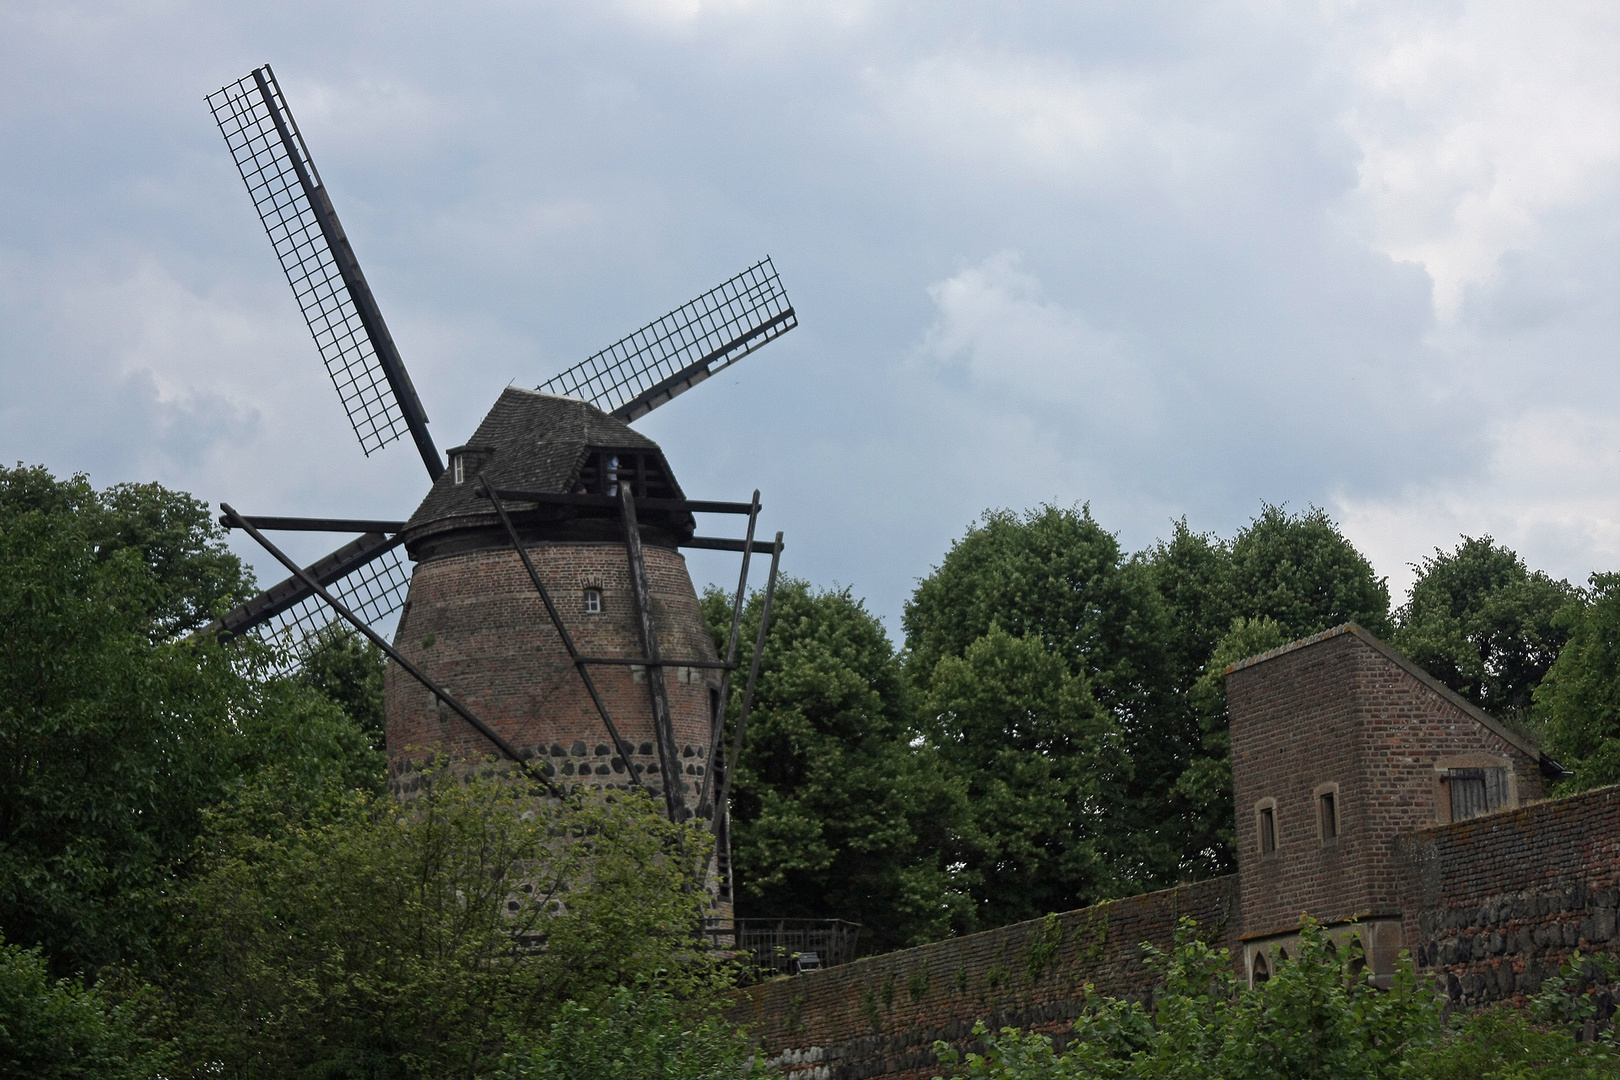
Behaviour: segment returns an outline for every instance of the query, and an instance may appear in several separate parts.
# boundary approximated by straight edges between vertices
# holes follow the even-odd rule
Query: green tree
[[[273,758],[296,770],[335,770],[356,776],[378,770],[375,757],[341,714],[313,694],[260,677],[251,641],[228,653],[214,641],[189,646],[172,637],[236,595],[208,583],[247,579],[221,570],[217,535],[205,518],[187,517],[189,500],[148,487],[119,489],[99,497],[82,476],[58,482],[42,469],[0,470],[0,929],[10,941],[42,948],[54,971],[91,973],[124,962],[150,967],[161,926],[160,901],[183,871],[202,826],[201,810],[222,798],[244,773]],[[155,536],[153,552],[134,541]],[[133,523],[118,524],[122,506]]]
[[[71,979],[52,979],[39,952],[0,942],[0,1075],[38,1080],[143,1080],[160,1074],[171,1061],[169,1045],[145,1033],[150,1018],[143,1013],[144,996],[133,996],[119,1004],[97,987],[86,987]]]
[[[1194,532],[1183,519],[1174,523],[1171,539],[1159,542],[1139,557],[1168,612],[1166,639],[1170,664],[1163,707],[1178,712],[1177,726],[1189,741],[1178,774],[1163,803],[1171,823],[1163,832],[1181,839],[1176,861],[1176,876],[1194,880],[1232,871],[1230,780],[1224,697],[1199,691],[1221,683],[1209,676],[1231,660],[1212,657],[1232,627],[1231,546],[1212,534]]]
[[[935,939],[972,919],[969,907],[949,869],[962,845],[964,787],[942,769],[934,750],[918,741],[898,660],[882,625],[848,590],[815,590],[802,580],[779,580],[744,750],[732,786],[731,846],[738,890],[737,911],[744,917],[839,917],[864,924],[863,948],[885,950]],[[733,680],[727,731],[734,731],[746,680],[747,644],[756,638],[764,597],[755,592],[746,605],[739,653],[745,665]],[[712,586],[703,597],[705,615],[722,651],[730,628],[732,599]]]
[[[317,691],[342,709],[370,739],[373,748],[379,751],[385,749],[384,682],[386,660],[380,649],[359,635],[338,624],[333,624],[319,634],[295,677],[302,683]]]
[[[1033,633],[1016,639],[992,622],[989,632],[968,646],[963,656],[944,656],[935,667],[925,710],[935,727],[931,737],[945,763],[966,782],[973,826],[965,858],[965,879],[972,884],[979,926],[997,926],[1083,906],[1120,888],[1109,846],[1107,808],[1117,805],[1130,777],[1123,739],[1111,716],[1095,702],[1084,674],[1076,674]]]
[[[137,607],[155,641],[192,631],[253,593],[252,573],[225,547],[222,530],[211,519],[207,504],[156,484],[117,484],[97,494],[83,474],[60,481],[41,466],[19,466],[13,470],[0,467],[0,522],[41,519],[60,523],[71,522],[99,563],[112,562],[131,552],[144,567],[152,585],[125,599]]]
[[[1174,523],[1169,541],[1160,541],[1141,555],[1150,581],[1170,612],[1167,629],[1174,684],[1185,691],[1205,673],[1205,666],[1235,616],[1230,545],[1213,534],[1193,532],[1184,518]]]
[[[1424,559],[1406,605],[1400,610],[1394,644],[1406,655],[1460,695],[1495,715],[1528,719],[1535,689],[1550,669],[1569,635],[1569,621],[1564,611],[1578,600],[1578,591],[1566,581],[1555,581],[1543,572],[1531,572],[1514,552],[1486,538],[1464,538],[1452,554],[1436,549],[1434,555]]]
[[[403,803],[330,786],[325,797],[287,812],[281,781],[270,770],[211,818],[204,864],[175,900],[176,949],[168,983],[182,1075],[256,1077],[476,1077],[513,1064],[569,1003],[612,1017],[619,989],[657,997],[689,1022],[711,1012],[728,975],[716,954],[695,947],[693,934],[707,897],[689,879],[705,838],[700,829],[667,823],[644,795],[547,801],[529,780],[493,767],[465,778],[441,766],[424,774],[412,797]]]
[[[1092,519],[1089,507],[1063,509],[1048,504],[1022,515],[1007,511],[989,511],[957,541],[934,572],[922,580],[903,610],[908,666],[919,685],[926,687],[940,658],[961,655],[995,623],[1015,638],[1034,634],[1074,672],[1085,674],[1095,698],[1129,729],[1147,723],[1167,673],[1167,614],[1144,564],[1123,557],[1117,538]]]
[[[1231,543],[1231,617],[1271,618],[1292,638],[1307,636],[1352,620],[1378,636],[1387,637],[1391,632],[1388,586],[1324,511],[1314,507],[1299,515],[1289,515],[1277,506],[1263,505],[1261,512]]]
[[[1189,705],[1201,724],[1200,752],[1176,780],[1172,793],[1187,841],[1182,865],[1190,877],[1203,878],[1236,870],[1229,725],[1225,695],[1225,669],[1231,664],[1287,643],[1290,637],[1274,620],[1263,616],[1256,618],[1237,617],[1215,647],[1188,694]]]
[[[1620,782],[1620,573],[1592,574],[1584,604],[1567,610],[1563,617],[1570,629],[1568,640],[1533,695],[1535,704],[1543,719],[1546,751],[1576,774],[1563,788],[1566,792]]]
[[[1291,516],[1276,506],[1263,505],[1262,510],[1230,543],[1191,531],[1184,521],[1177,523],[1171,539],[1143,554],[1152,578],[1170,613],[1168,637],[1173,665],[1168,707],[1186,713],[1176,726],[1187,731],[1190,746],[1164,804],[1175,812],[1174,834],[1183,838],[1178,869],[1183,876],[1197,878],[1231,871],[1234,866],[1231,827],[1229,740],[1223,670],[1233,662],[1350,620],[1381,634],[1389,633],[1387,586],[1322,509]]]
[[[1122,748],[1132,765],[1117,798],[1104,808],[1099,838],[1124,892],[1175,881],[1183,844],[1165,810],[1168,791],[1198,745],[1196,723],[1176,697],[1169,613],[1144,560],[1126,557],[1115,538],[1092,518],[1088,507],[1062,509],[1048,505],[1021,515],[1006,511],[989,511],[951,549],[933,573],[921,581],[905,609],[908,673],[926,700],[944,658],[960,658],[995,625],[1012,638],[1037,638],[1073,677],[1079,677],[1120,734]],[[1054,834],[1065,826],[1066,815],[1031,829]]]

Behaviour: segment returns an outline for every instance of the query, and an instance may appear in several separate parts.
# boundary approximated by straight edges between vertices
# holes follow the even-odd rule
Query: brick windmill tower
[[[441,460],[414,389],[272,72],[267,65],[208,98],[366,455],[409,433],[433,483],[408,521],[250,517],[222,504],[225,525],[245,529],[293,574],[214,623],[212,633],[271,636],[290,643],[295,656],[340,619],[378,645],[390,658],[385,684],[389,768],[397,789],[409,790],[414,768],[426,755],[505,756],[558,793],[581,788],[643,788],[660,799],[670,819],[710,818],[720,842],[719,897],[730,899],[724,860],[728,777],[720,739],[750,558],[755,549],[772,553],[766,600],[735,744],[740,747],[782,545],[753,543],[760,503],[688,500],[659,447],[629,424],[798,324],[768,258],[533,390],[506,389],[467,442]],[[725,656],[714,648],[680,549],[693,547],[741,552],[742,567]],[[275,530],[352,532],[360,536],[306,568],[294,563],[264,535]],[[748,519],[743,539],[695,536],[698,514],[737,514]],[[393,643],[370,624],[401,612]]]

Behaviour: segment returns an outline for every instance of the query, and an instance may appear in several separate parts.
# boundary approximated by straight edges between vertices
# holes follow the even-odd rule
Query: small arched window
[[[1314,789],[1319,839],[1325,845],[1334,843],[1342,833],[1341,808],[1339,794],[1339,786],[1337,782],[1329,782],[1316,785]]]
[[[602,609],[602,591],[598,588],[585,588],[584,593],[584,606],[587,614],[599,614]]]
[[[1275,853],[1279,845],[1279,838],[1275,799],[1268,797],[1260,800],[1255,804],[1257,839],[1260,855],[1269,855]]]

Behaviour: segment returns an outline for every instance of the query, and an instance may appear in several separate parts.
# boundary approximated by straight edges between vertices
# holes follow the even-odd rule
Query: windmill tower
[[[798,324],[769,258],[531,391],[507,388],[466,443],[441,460],[423,408],[269,65],[207,97],[366,455],[409,434],[432,480],[425,497],[407,521],[246,516],[222,503],[224,525],[245,530],[293,574],[218,620],[203,633],[280,637],[298,651],[340,619],[389,655],[385,692],[389,770],[397,790],[408,791],[422,758],[440,752],[471,758],[498,752],[557,793],[584,788],[644,788],[660,799],[670,819],[709,818],[717,836],[717,898],[728,904],[731,884],[724,863],[728,774],[720,741],[751,554],[770,550],[771,566],[735,747],[740,748],[782,546],[753,541],[761,503],[688,500],[658,445],[629,424]],[[742,566],[725,656],[714,648],[680,549],[702,548],[741,552]],[[264,533],[280,529],[361,534],[308,567],[293,563]],[[748,519],[743,539],[696,536],[697,514],[735,514]],[[401,611],[393,643],[370,624]]]

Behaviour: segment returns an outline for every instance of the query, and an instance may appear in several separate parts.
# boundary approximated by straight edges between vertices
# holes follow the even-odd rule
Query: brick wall
[[[395,639],[396,648],[521,751],[538,757],[563,784],[624,787],[628,780],[597,711],[516,554],[509,550],[484,550],[427,560],[416,566]],[[630,588],[627,556],[623,544],[557,543],[531,547],[532,558],[581,654],[600,657],[643,656]],[[390,666],[384,682],[390,771],[407,786],[410,762],[436,749],[458,756],[484,756],[494,752],[485,739],[407,674]],[[667,659],[717,660],[683,557],[676,551],[648,545],[644,552],[662,656]],[[666,682],[688,804],[693,804],[709,759],[709,685],[719,685],[715,669],[668,668]],[[644,668],[597,666],[592,671],[617,728],[637,751],[631,762],[649,788],[661,792],[650,701]],[[584,589],[601,589],[601,613],[586,614]]]
[[[1244,935],[1280,932],[1297,925],[1302,910],[1324,920],[1352,914],[1396,914],[1400,909],[1401,872],[1393,857],[1399,836],[1435,822],[1442,812],[1439,760],[1475,753],[1511,762],[1521,802],[1541,794],[1537,758],[1507,732],[1360,628],[1348,625],[1229,668],[1227,684]],[[1256,802],[1275,799],[1277,851],[1263,855],[1256,822]],[[1338,837],[1324,837],[1317,791],[1326,784],[1337,784]]]
[[[1169,948],[1179,917],[1193,917],[1210,940],[1227,947],[1235,945],[1236,879],[1235,875],[1102,904],[1059,915],[1057,934],[1049,934],[1043,921],[1026,922],[758,985],[741,992],[733,1017],[749,1025],[764,1051],[792,1080],[925,1080],[941,1072],[932,1044],[940,1038],[964,1050],[972,1047],[971,1029],[982,1018],[993,1030],[1008,1025],[1061,1034],[1071,1027],[1084,1001],[1083,987],[1091,982],[1099,994],[1142,999],[1151,993],[1153,974],[1143,963],[1142,941]]]
[[[1566,960],[1571,951],[1620,953],[1616,924],[1620,895],[1620,787],[1610,787],[1453,824],[1422,829],[1402,838],[1397,846],[1403,882],[1404,936],[1418,966],[1434,968],[1452,1001],[1470,1006],[1531,993]]]

